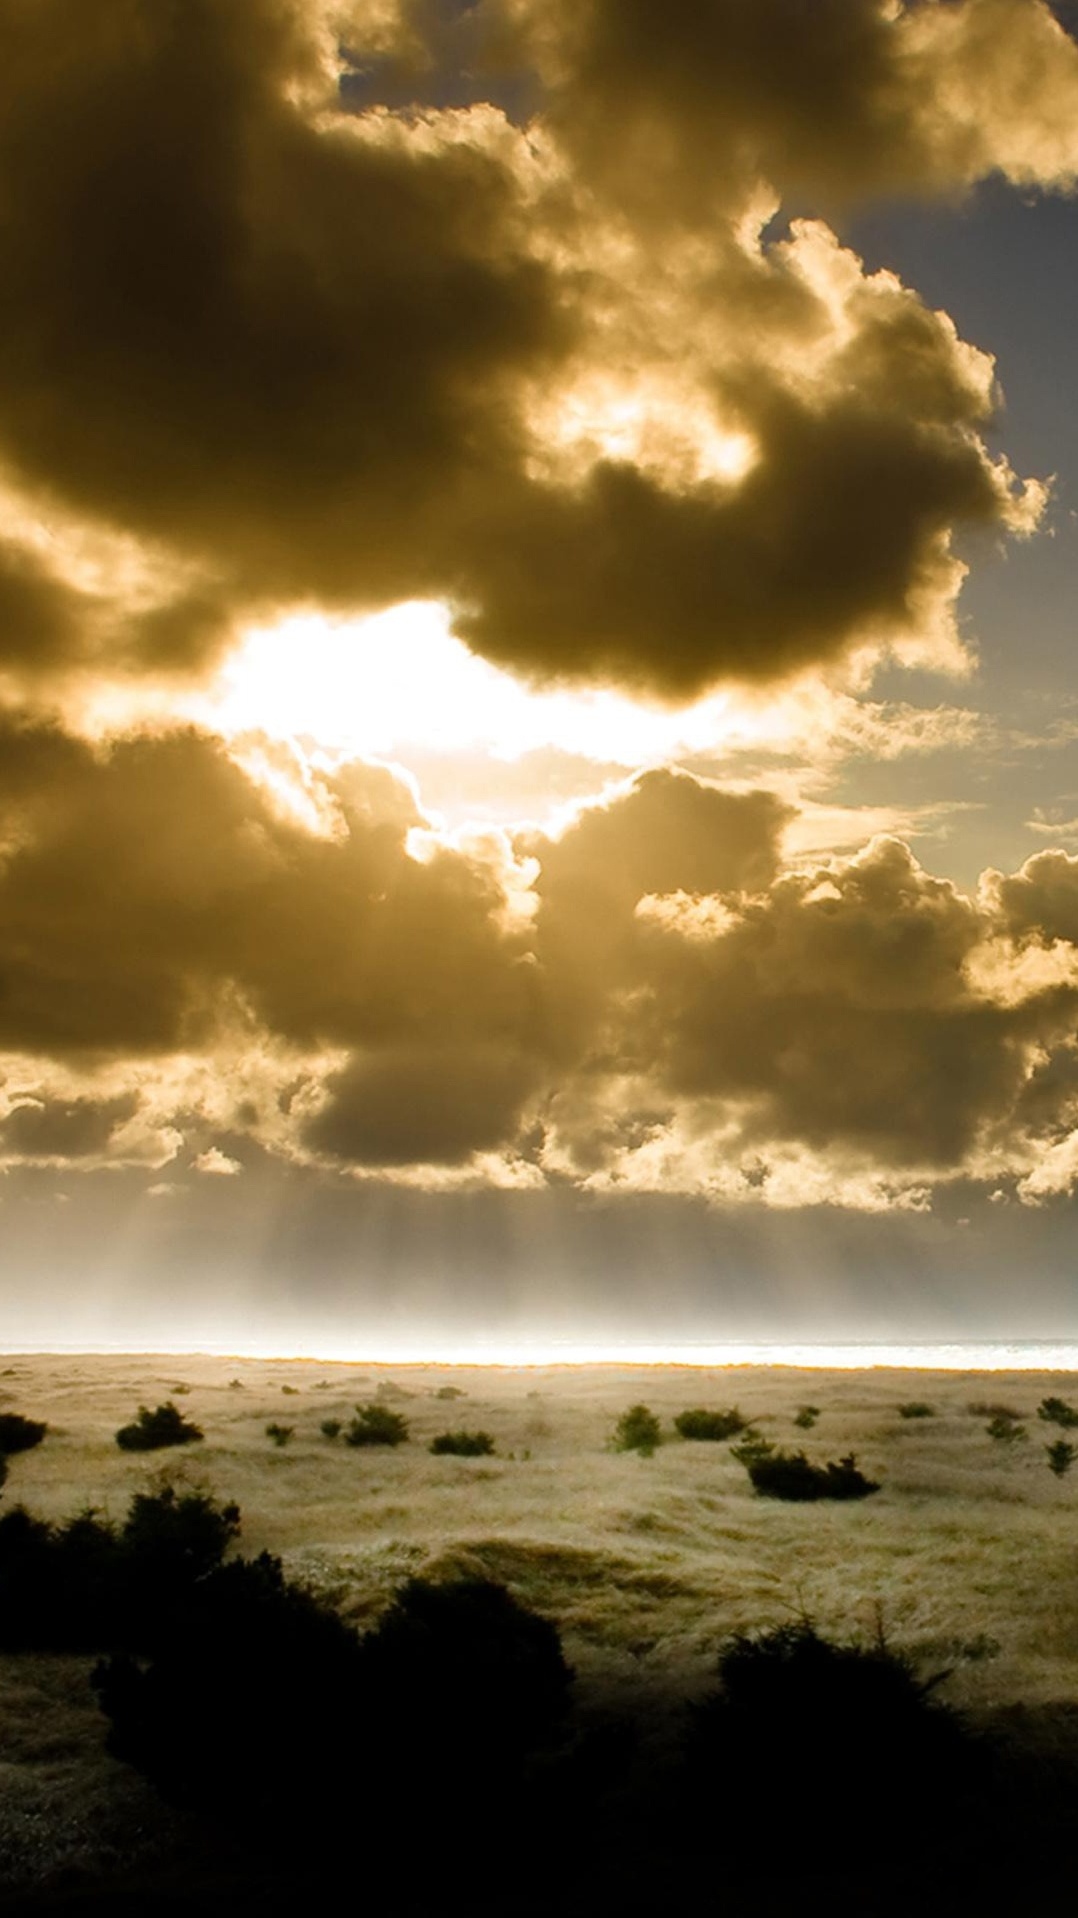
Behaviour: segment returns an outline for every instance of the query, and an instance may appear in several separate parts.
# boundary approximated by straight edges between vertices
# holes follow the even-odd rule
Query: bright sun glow
[[[409,602],[363,619],[333,621],[315,613],[293,614],[271,627],[252,630],[222,668],[217,683],[197,715],[227,734],[257,729],[277,738],[308,736],[327,749],[384,757],[406,754],[408,747],[458,754],[486,754],[509,762],[545,746],[620,765],[637,765],[690,752],[771,739],[788,727],[778,706],[758,707],[720,693],[676,711],[653,708],[605,691],[533,690],[471,653],[451,631],[449,611],[436,602]]]

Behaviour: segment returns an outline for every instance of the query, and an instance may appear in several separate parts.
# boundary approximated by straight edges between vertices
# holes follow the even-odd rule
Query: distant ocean
[[[270,1339],[169,1346],[68,1341],[52,1343],[4,1342],[3,1356],[59,1353],[122,1357],[246,1357],[280,1361],[296,1359],[366,1365],[490,1366],[511,1369],[569,1366],[667,1366],[713,1368],[737,1366],[777,1366],[852,1370],[876,1368],[971,1371],[1054,1371],[1078,1373],[1078,1338],[751,1340],[647,1341],[588,1338],[476,1336],[408,1341],[375,1335],[306,1344],[300,1339],[290,1350],[283,1340]]]

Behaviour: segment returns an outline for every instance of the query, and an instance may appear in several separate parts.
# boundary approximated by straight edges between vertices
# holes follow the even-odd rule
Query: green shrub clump
[[[185,1418],[170,1400],[150,1412],[146,1406],[140,1406],[136,1420],[118,1430],[115,1435],[117,1446],[126,1451],[145,1451],[202,1441],[204,1434],[200,1427]]]
[[[342,1420],[331,1417],[322,1421],[319,1428],[322,1436],[328,1440],[333,1441],[339,1437],[342,1430]]]
[[[803,1429],[811,1429],[817,1421],[820,1415],[820,1408],[807,1404],[800,1407],[793,1421],[796,1427]]]
[[[46,1422],[32,1420],[16,1413],[1,1413],[0,1418],[0,1455],[5,1457],[31,1449],[41,1443],[48,1429]]]
[[[905,1420],[915,1420],[935,1417],[935,1409],[931,1404],[921,1401],[911,1401],[900,1405],[897,1409],[900,1417]]]
[[[879,1490],[879,1483],[869,1480],[857,1467],[855,1455],[851,1454],[822,1466],[811,1464],[803,1453],[772,1452],[749,1459],[747,1469],[754,1489],[763,1496],[798,1502],[821,1500],[849,1500],[865,1498]]]
[[[357,1405],[354,1416],[344,1435],[347,1444],[354,1447],[382,1445],[395,1447],[409,1439],[409,1427],[405,1418],[385,1405],[371,1401],[363,1405]]]
[[[723,1441],[736,1436],[747,1429],[749,1423],[735,1406],[724,1410],[708,1410],[701,1408],[686,1410],[674,1419],[675,1429],[682,1438],[694,1440]]]
[[[1010,1443],[1026,1439],[1028,1435],[1026,1427],[1016,1421],[1014,1415],[999,1413],[991,1418],[985,1429],[988,1436],[995,1440]]]
[[[643,1456],[651,1456],[662,1440],[660,1421],[645,1404],[639,1403],[629,1408],[619,1419],[615,1428],[613,1440],[614,1449],[620,1451],[637,1451]]]
[[[1078,1454],[1078,1447],[1063,1438],[1045,1446],[1049,1469],[1057,1478],[1066,1475]]]
[[[495,1448],[493,1436],[483,1430],[469,1431],[460,1429],[455,1431],[447,1431],[436,1436],[430,1443],[429,1450],[434,1455],[453,1455],[471,1457],[493,1455]]]
[[[266,1436],[270,1438],[277,1447],[281,1448],[288,1444],[294,1435],[294,1427],[285,1425],[275,1422],[270,1422],[265,1428]]]
[[[1037,1416],[1043,1421],[1053,1423],[1065,1428],[1072,1428],[1078,1426],[1078,1410],[1059,1397],[1046,1397],[1037,1408]]]

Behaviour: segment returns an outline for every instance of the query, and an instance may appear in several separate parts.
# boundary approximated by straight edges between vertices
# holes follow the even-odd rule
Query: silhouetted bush
[[[806,1621],[734,1638],[719,1659],[720,1691],[694,1713],[687,1748],[688,1795],[694,1819],[704,1807],[722,1807],[724,1831],[756,1875],[765,1877],[776,1851],[841,1873],[852,1851],[878,1854],[884,1830],[901,1831],[903,1847],[946,1836],[974,1769],[960,1719],[931,1697],[938,1679],[920,1681],[911,1663],[880,1640],[869,1646],[831,1643]],[[780,1754],[806,1758],[787,1779],[775,1774]]]
[[[985,1427],[987,1435],[997,1441],[1011,1443],[1025,1439],[1029,1436],[1026,1427],[1016,1422],[1011,1415],[996,1414]]]
[[[1045,1446],[1049,1468],[1056,1477],[1062,1477],[1068,1473],[1078,1453],[1078,1447],[1063,1438]]]
[[[34,1448],[44,1439],[48,1429],[47,1423],[33,1420],[16,1413],[0,1413],[0,1455],[9,1456]]]
[[[270,1438],[277,1447],[283,1447],[289,1443],[293,1437],[295,1428],[291,1426],[286,1426],[272,1421],[265,1428],[266,1436]]]
[[[184,1417],[170,1400],[151,1411],[146,1406],[140,1406],[136,1420],[118,1430],[115,1435],[117,1446],[127,1451],[146,1451],[201,1441],[204,1436],[202,1429]]]
[[[470,1431],[462,1430],[448,1431],[436,1436],[430,1443],[429,1450],[434,1455],[484,1456],[493,1454],[495,1449],[493,1436],[484,1431]]]
[[[199,1581],[148,1665],[123,1654],[100,1662],[93,1680],[110,1725],[109,1748],[177,1802],[207,1811],[266,1845],[295,1846],[301,1855],[355,1843],[357,1805],[398,1809],[403,1788],[426,1841],[447,1817],[452,1826],[480,1788],[486,1813],[517,1789],[521,1759],[559,1725],[571,1679],[555,1628],[518,1604],[503,1587],[479,1580],[438,1587],[414,1580],[400,1592],[374,1632],[363,1640],[310,1594],[285,1580],[279,1560],[266,1556],[223,1566]]]
[[[660,1422],[645,1404],[636,1404],[628,1409],[617,1421],[613,1438],[614,1449],[621,1451],[635,1450],[649,1457],[660,1444],[662,1436]]]
[[[520,1604],[501,1584],[483,1579],[467,1579],[441,1584],[413,1578],[400,1591],[362,1647],[371,1709],[377,1722],[396,1728],[403,1747],[413,1754],[418,1743],[442,1790],[451,1791],[454,1775],[469,1796],[481,1774],[487,1791],[497,1772],[551,1738],[563,1720],[573,1674],[565,1661],[556,1625]]]
[[[124,1652],[99,1664],[92,1677],[102,1708],[110,1720],[108,1750],[137,1769],[171,1799],[260,1830],[269,1845],[292,1834],[304,1842],[335,1822],[351,1829],[344,1803],[363,1782],[354,1755],[368,1734],[360,1645],[354,1633],[336,1616],[284,1578],[280,1561],[265,1554],[252,1561],[238,1560],[213,1571],[190,1590],[183,1611],[146,1666]]]
[[[355,1415],[344,1434],[347,1444],[356,1447],[380,1445],[395,1446],[407,1441],[409,1434],[407,1419],[383,1405],[372,1401],[356,1408]]]
[[[935,1409],[931,1404],[921,1401],[910,1401],[898,1406],[897,1410],[900,1417],[905,1420],[915,1420],[929,1418],[935,1416]]]
[[[1042,1420],[1067,1428],[1078,1427],[1078,1410],[1059,1397],[1046,1397],[1037,1407],[1037,1416]]]
[[[775,1452],[749,1459],[747,1469],[753,1486],[760,1495],[795,1502],[862,1499],[880,1490],[879,1483],[870,1480],[858,1469],[853,1453],[820,1467],[810,1463],[804,1453]]]
[[[682,1438],[693,1440],[724,1441],[745,1431],[749,1423],[735,1406],[724,1410],[689,1409],[678,1415],[673,1421],[675,1429]]]
[[[0,1645],[6,1649],[93,1650],[122,1645],[136,1651],[149,1648],[192,1587],[218,1565],[239,1530],[240,1516],[236,1505],[220,1506],[206,1494],[165,1489],[135,1495],[121,1529],[89,1509],[61,1525],[50,1525],[17,1507],[0,1519]]]
[[[815,1424],[820,1416],[820,1408],[810,1405],[802,1405],[795,1416],[793,1422],[798,1427],[802,1429],[811,1429]]]
[[[339,1437],[342,1430],[342,1420],[335,1418],[327,1418],[320,1423],[320,1433],[328,1440],[335,1440]]]

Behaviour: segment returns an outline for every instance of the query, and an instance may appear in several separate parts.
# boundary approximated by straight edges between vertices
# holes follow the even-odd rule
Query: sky
[[[1078,567],[1078,6],[1033,0],[641,0],[0,0],[7,73],[0,115],[0,1343],[438,1354],[641,1349],[729,1339],[1078,1337],[1078,687],[1071,667]]]

